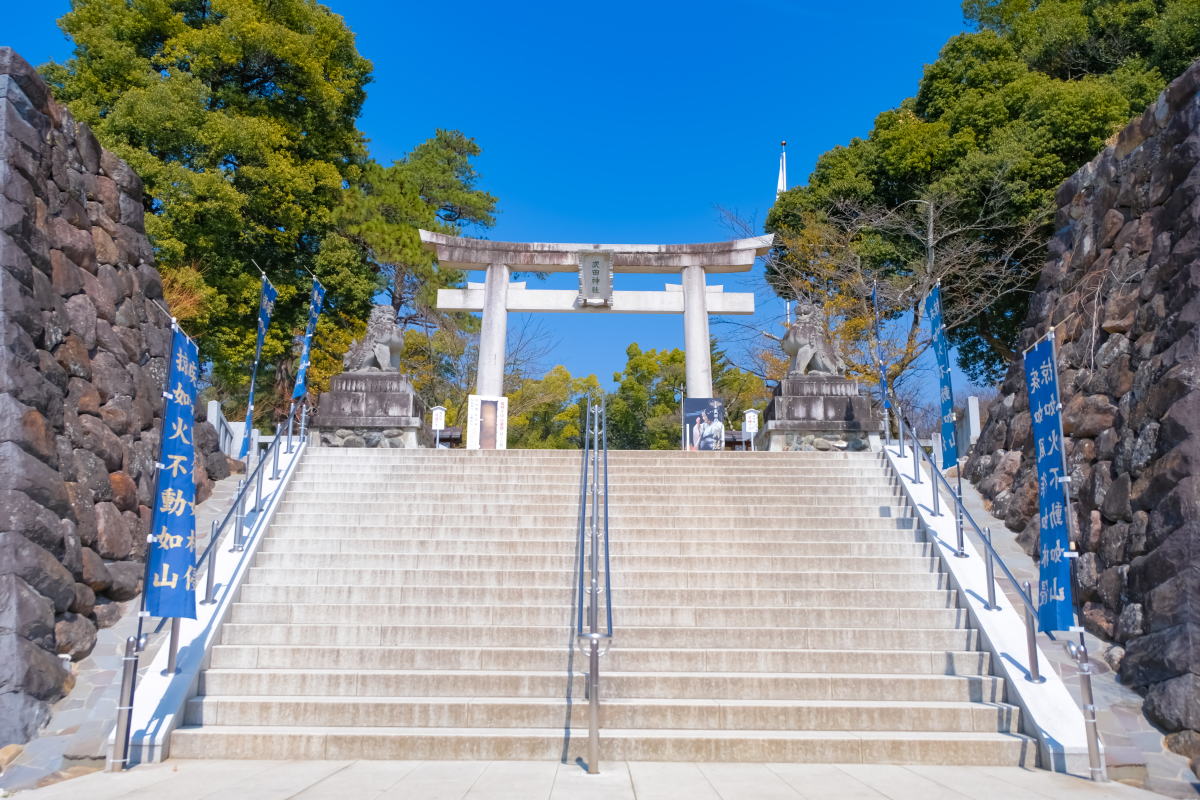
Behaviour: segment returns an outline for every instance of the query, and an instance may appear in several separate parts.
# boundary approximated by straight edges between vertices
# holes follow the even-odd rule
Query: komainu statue
[[[782,348],[791,358],[787,376],[816,375],[840,376],[845,373],[845,365],[832,341],[826,323],[816,305],[802,301],[797,308],[796,320],[781,341]]]
[[[372,309],[363,338],[353,342],[343,359],[343,367],[350,372],[400,371],[404,343],[402,334],[395,322],[395,310],[389,305],[375,305]]]

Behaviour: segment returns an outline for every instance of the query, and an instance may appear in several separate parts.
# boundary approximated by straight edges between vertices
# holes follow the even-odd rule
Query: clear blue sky
[[[468,1],[453,3],[326,0],[357,34],[359,51],[375,64],[361,125],[376,159],[389,163],[441,127],[460,129],[480,142],[482,186],[500,198],[497,225],[485,237],[506,240],[675,243],[733,238],[717,209],[726,207],[760,226],[774,198],[779,141],[788,140],[790,185],[803,183],[819,153],[869,132],[874,116],[914,93],[924,65],[934,60],[946,39],[963,29],[959,0],[898,3],[882,0],[836,3],[773,0],[575,3]],[[537,315],[536,320],[554,343],[545,366],[562,363],[575,375],[595,373],[606,383],[624,364],[624,349],[634,340],[644,348],[682,347],[682,319],[674,316]],[[33,64],[69,57],[72,48],[54,22],[70,5],[64,0],[7,4],[1,44],[12,45]],[[768,327],[782,315],[782,306],[760,291],[760,325]],[[662,279],[618,275],[617,288],[661,288]],[[755,275],[724,280],[731,290],[754,291]],[[575,278],[557,275],[546,287],[572,286]],[[522,323],[514,314],[509,332]]]

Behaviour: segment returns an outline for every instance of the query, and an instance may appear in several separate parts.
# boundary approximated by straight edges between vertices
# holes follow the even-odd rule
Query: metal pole
[[[891,446],[891,436],[889,414],[887,405],[884,405],[882,410],[885,446]]]
[[[922,483],[920,476],[920,465],[919,460],[921,447],[915,429],[910,429],[910,433],[912,437],[912,446],[913,474],[912,481],[914,485],[918,485]]]
[[[256,498],[255,503],[252,509],[256,514],[262,510],[263,506],[263,496],[262,492],[263,476],[263,470],[260,463],[256,468]]]
[[[245,484],[245,479],[240,479],[238,484],[237,491],[235,498],[235,527],[233,545],[230,552],[242,551],[243,547],[242,541],[243,535],[244,499],[242,492]]]
[[[899,448],[898,457],[902,460],[905,456],[905,438],[904,431],[905,425],[901,409],[897,406],[896,414],[897,420],[897,428],[898,450]]]
[[[300,442],[305,442],[306,432],[307,402],[303,402],[301,408],[300,432],[299,437]]]
[[[129,736],[132,718],[133,700],[138,660],[138,644],[137,637],[131,636],[126,638],[124,654],[122,658],[122,677],[118,701],[116,726],[113,749],[107,771],[120,771],[128,767],[129,751]]]
[[[992,537],[990,527],[984,530],[985,542],[985,565],[987,588],[987,610],[997,610],[998,606],[996,602],[995,588],[994,567],[992,552]]]
[[[596,406],[593,421],[593,456],[591,538],[589,604],[588,612],[589,622],[589,672],[588,679],[589,723],[588,774],[598,774],[600,754],[599,731],[599,693],[598,681],[599,659],[598,605],[599,595],[599,535],[598,528],[599,498],[599,414]]]
[[[180,619],[177,617],[172,617],[170,630],[168,658],[168,664],[162,675],[172,675],[178,673],[177,664],[177,660],[180,630]]]
[[[965,551],[965,541],[963,510],[963,496],[961,474],[961,465],[956,463],[957,487],[956,524],[957,547],[955,556],[961,558],[967,558],[968,554]]]
[[[295,404],[293,400],[289,407],[288,418],[287,445],[287,453],[291,454],[293,450],[292,444],[294,412]]]
[[[209,605],[214,603],[215,581],[215,564],[217,551],[216,547],[217,523],[215,520],[211,524],[211,528],[209,541],[206,586],[204,598],[201,602],[202,605]]]
[[[940,507],[941,503],[940,496],[940,485],[937,479],[937,475],[931,472],[932,494],[933,494],[932,507],[932,512],[934,516],[941,516],[941,511]]]
[[[1029,674],[1026,679],[1032,683],[1039,684],[1045,682],[1045,678],[1040,675],[1038,660],[1036,638],[1036,615],[1027,604],[1025,610],[1025,617],[1029,666]],[[1032,600],[1031,585],[1027,580],[1023,585],[1026,596]]]
[[[1107,781],[1106,770],[1100,755],[1100,747],[1097,720],[1097,712],[1094,700],[1092,681],[1092,670],[1088,657],[1084,634],[1080,632],[1078,646],[1073,652],[1079,667],[1081,698],[1083,705],[1089,760],[1089,768],[1091,780],[1099,782]]]
[[[270,447],[273,452],[272,480],[278,481],[279,477],[279,447],[281,430],[281,426],[278,422],[276,426],[274,439]]]

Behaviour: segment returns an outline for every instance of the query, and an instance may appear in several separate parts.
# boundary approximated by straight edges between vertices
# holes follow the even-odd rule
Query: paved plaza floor
[[[142,765],[122,774],[94,773],[74,780],[17,794],[18,800],[164,800],[204,800],[222,798],[241,800],[372,800],[379,797],[409,800],[843,800],[1045,800],[1096,799],[1151,800],[1162,796],[1116,783],[1096,784],[1075,776],[1011,767],[618,762],[603,764],[600,775],[589,775],[578,765],[538,762],[393,761],[226,761],[172,760],[159,764]]]

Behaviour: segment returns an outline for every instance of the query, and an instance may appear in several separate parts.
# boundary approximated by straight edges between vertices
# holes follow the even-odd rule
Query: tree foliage
[[[627,361],[624,371],[613,375],[619,387],[608,397],[608,427],[610,448],[618,449],[679,449],[682,423],[680,405],[686,385],[684,350],[643,350],[634,343],[626,349]],[[743,412],[750,407],[762,410],[769,394],[761,377],[737,368],[713,341],[712,350],[714,394],[725,401],[729,427],[738,427]]]
[[[325,283],[330,314],[362,319],[379,283],[370,270],[334,233],[335,214],[343,201],[344,186],[358,179],[365,155],[363,138],[356,126],[372,65],[356,51],[353,35],[341,18],[313,0],[76,0],[59,25],[76,43],[73,59],[43,68],[59,99],[94,129],[103,144],[129,163],[145,182],[146,227],[164,275],[197,301],[188,328],[199,335],[203,356],[213,362],[215,380],[239,387],[245,383],[253,348],[259,279],[250,259],[262,265],[279,291],[275,315],[263,353],[268,363],[284,362],[306,317],[310,269]],[[318,338],[317,353],[334,342]]]
[[[1004,200],[998,227],[990,231],[985,259],[1033,257],[1014,247],[1040,219],[1047,219],[1056,187],[1102,148],[1108,138],[1151,101],[1168,81],[1200,55],[1200,5],[1193,0],[965,0],[964,15],[975,31],[950,38],[935,63],[927,66],[915,97],[879,115],[869,136],[821,155],[807,185],[783,193],[767,218],[767,229],[793,240],[812,219],[846,203],[894,210],[923,196],[954,196],[963,219],[977,218],[996,195],[996,181]],[[951,334],[962,368],[976,381],[995,380],[1002,375],[1025,312],[1036,271],[1032,269],[1024,290],[1008,293],[987,308],[965,317]],[[864,254],[881,275],[898,272],[903,261],[888,262],[885,251]],[[903,251],[902,236],[884,243]],[[1039,239],[1049,238],[1049,224],[1044,222]],[[947,298],[947,316],[955,314],[952,298]],[[775,256],[787,260],[786,245]]]
[[[593,374],[583,378],[573,378],[564,366],[554,366],[542,379],[525,379],[509,399],[508,447],[524,449],[570,449],[581,447],[581,425],[586,403],[598,401],[602,393],[597,379]]]

